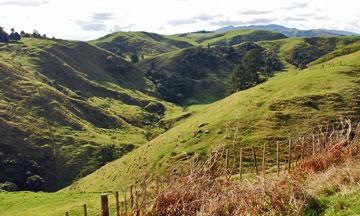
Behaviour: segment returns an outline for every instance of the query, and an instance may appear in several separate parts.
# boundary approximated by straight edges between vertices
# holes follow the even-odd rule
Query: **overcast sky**
[[[4,26],[7,31],[13,26],[16,30],[24,30],[31,33],[36,28],[40,33],[65,39],[88,40],[116,31],[147,31],[168,34],[202,30],[212,30],[229,25],[278,24],[302,29],[319,28],[325,28],[360,32],[360,0],[354,0],[265,0],[0,0],[0,26]]]

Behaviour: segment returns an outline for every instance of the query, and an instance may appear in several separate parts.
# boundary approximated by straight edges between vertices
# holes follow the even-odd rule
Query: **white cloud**
[[[12,27],[18,30],[24,30],[30,32],[35,29],[50,36],[55,36],[59,38],[87,40],[97,38],[113,31],[141,31],[148,31],[169,34],[201,30],[212,30],[226,25],[263,24],[274,23],[293,27],[309,29],[314,28],[327,28],[360,32],[360,2],[356,0],[344,0],[340,2],[324,0],[274,0],[270,1],[262,0],[241,1],[237,0],[224,0],[220,2],[216,0],[135,0],[129,1],[111,0],[11,0],[0,0],[0,25],[5,26],[8,31]]]
[[[48,4],[49,2],[50,1],[40,0],[0,0],[0,5],[5,5],[18,6],[23,7],[34,6],[38,6],[44,4]]]

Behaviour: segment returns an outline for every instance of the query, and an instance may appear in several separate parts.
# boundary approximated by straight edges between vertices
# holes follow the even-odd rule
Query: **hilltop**
[[[91,44],[98,46],[114,53],[126,59],[130,60],[134,55],[140,60],[166,53],[173,51],[179,50],[193,46],[224,45],[234,45],[239,43],[252,41],[252,42],[264,40],[272,40],[284,38],[286,37],[279,33],[265,31],[249,30],[241,30],[239,31],[231,31],[223,33],[205,32],[200,32],[171,35],[162,35],[154,33],[142,32],[118,32],[110,34],[98,39],[88,42]]]
[[[261,25],[239,26],[228,26],[215,30],[215,32],[224,32],[237,30],[250,29],[262,30],[278,32],[283,34],[287,36],[288,37],[315,37],[334,36],[355,36],[360,34],[352,32],[335,30],[323,29],[318,29],[302,30],[294,28],[290,28],[283,26],[274,24],[270,24],[268,25]]]
[[[105,36],[93,41],[89,41],[89,43],[105,49],[114,53],[126,59],[131,59],[131,55],[135,55],[142,59],[149,57],[176,50],[188,47],[193,46],[193,44],[186,41],[171,38],[171,37],[154,33],[142,32],[117,32]]]

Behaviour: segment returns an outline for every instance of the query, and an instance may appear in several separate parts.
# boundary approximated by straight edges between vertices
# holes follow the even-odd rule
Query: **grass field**
[[[8,192],[0,192],[0,215],[5,216],[21,216],[25,215],[30,216],[63,216],[67,210],[71,216],[83,216],[83,204],[87,204],[88,215],[96,215],[100,214],[101,204],[100,199],[101,193],[46,193],[38,192],[40,193],[28,192],[16,192],[12,193]],[[111,215],[116,215],[115,213],[114,196],[110,194],[109,201]]]
[[[83,191],[95,191],[110,190],[132,184],[146,172],[152,175],[175,169],[182,164],[187,164],[180,160],[184,154],[196,153],[205,157],[209,151],[224,143],[230,145],[232,141],[233,132],[226,132],[226,124],[230,127],[237,127],[241,131],[238,135],[236,146],[262,145],[263,142],[270,144],[278,140],[283,140],[301,133],[313,126],[342,117],[354,117],[359,107],[357,90],[359,87],[357,83],[360,64],[360,51],[352,54],[337,58],[323,64],[312,66],[302,71],[292,70],[278,74],[265,83],[244,91],[239,92],[212,104],[204,106],[196,111],[190,118],[131,153],[122,158],[103,167],[92,174],[75,183],[66,190]],[[204,123],[208,124],[200,130],[209,130],[208,134],[193,132],[199,130],[198,126]]]

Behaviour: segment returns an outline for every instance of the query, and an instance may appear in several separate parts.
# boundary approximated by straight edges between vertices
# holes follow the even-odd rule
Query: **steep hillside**
[[[211,46],[207,48],[193,47],[160,55],[141,62],[137,65],[155,85],[159,96],[166,100],[185,105],[213,102],[226,96],[234,89],[233,85],[234,71],[237,66],[253,53],[260,52],[249,59],[247,65],[252,68],[260,64],[260,68],[256,70],[261,73],[260,83],[277,71],[280,71],[285,66],[304,68],[312,61],[321,62],[321,59],[329,60],[334,55],[335,57],[357,51],[360,37],[325,37],[321,38],[296,38],[265,41],[261,41],[256,43],[246,42],[230,47],[224,46]],[[198,34],[210,35],[213,33],[195,33]],[[245,69],[241,69],[242,73]]]
[[[194,45],[183,40],[174,39],[170,37],[153,33],[143,32],[119,32],[110,34],[96,40],[90,42],[90,43],[105,49],[125,58],[130,59],[131,55],[135,55],[142,59],[149,57],[176,50]]]
[[[264,79],[269,76],[277,70],[281,70],[282,66],[274,53],[270,53],[254,43],[246,42],[234,47],[224,47],[218,46],[205,48],[197,47],[193,47],[165,54],[140,62],[137,66],[144,71],[147,77],[155,84],[157,91],[162,98],[169,101],[186,105],[197,103],[209,103],[223,98],[228,95],[231,89],[231,78],[235,67],[243,62],[244,59],[248,59],[252,62],[256,62],[256,66],[260,67],[257,72],[263,73]],[[250,63],[245,64],[250,65]]]
[[[287,36],[288,37],[314,37],[335,36],[347,36],[360,35],[352,32],[335,30],[323,29],[318,29],[302,30],[294,28],[289,28],[279,25],[271,24],[269,25],[261,25],[239,26],[230,26],[224,27],[220,29],[215,30],[215,32],[222,32],[247,29],[252,29],[270,31],[278,32],[283,34]]]
[[[120,159],[109,164],[73,184],[65,190],[84,191],[105,191],[117,189],[124,189],[128,186],[138,181],[147,174],[151,177],[167,172],[175,173],[188,168],[189,158],[196,157],[201,159],[206,157],[210,152],[223,144],[231,146],[235,144],[235,150],[242,146],[269,144],[273,147],[276,141],[285,141],[290,137],[295,137],[320,124],[337,120],[341,117],[358,120],[360,111],[359,79],[360,67],[360,52],[338,57],[324,63],[311,66],[303,70],[296,70],[290,69],[286,72],[278,74],[261,85],[234,94],[220,101],[196,109],[188,115],[192,116],[148,143]],[[236,139],[233,139],[235,131],[238,131]],[[270,147],[270,151],[274,148]]]
[[[113,54],[82,42],[29,39],[23,39],[20,43],[0,44],[0,121],[0,182],[8,181],[16,184],[22,190],[54,190],[67,185],[73,180],[91,172],[108,162],[118,158],[144,143],[164,130],[159,126],[154,127],[160,119],[166,116],[167,111],[178,108],[168,103],[162,102],[148,95],[153,93],[153,87],[143,74],[129,63]]]
[[[351,53],[358,51],[360,36],[351,36],[349,37],[324,37],[302,38],[292,38],[280,40],[272,41],[264,41],[257,43],[261,46],[277,54],[284,62],[300,68],[304,68],[310,63],[315,64],[329,60],[335,57]]]

